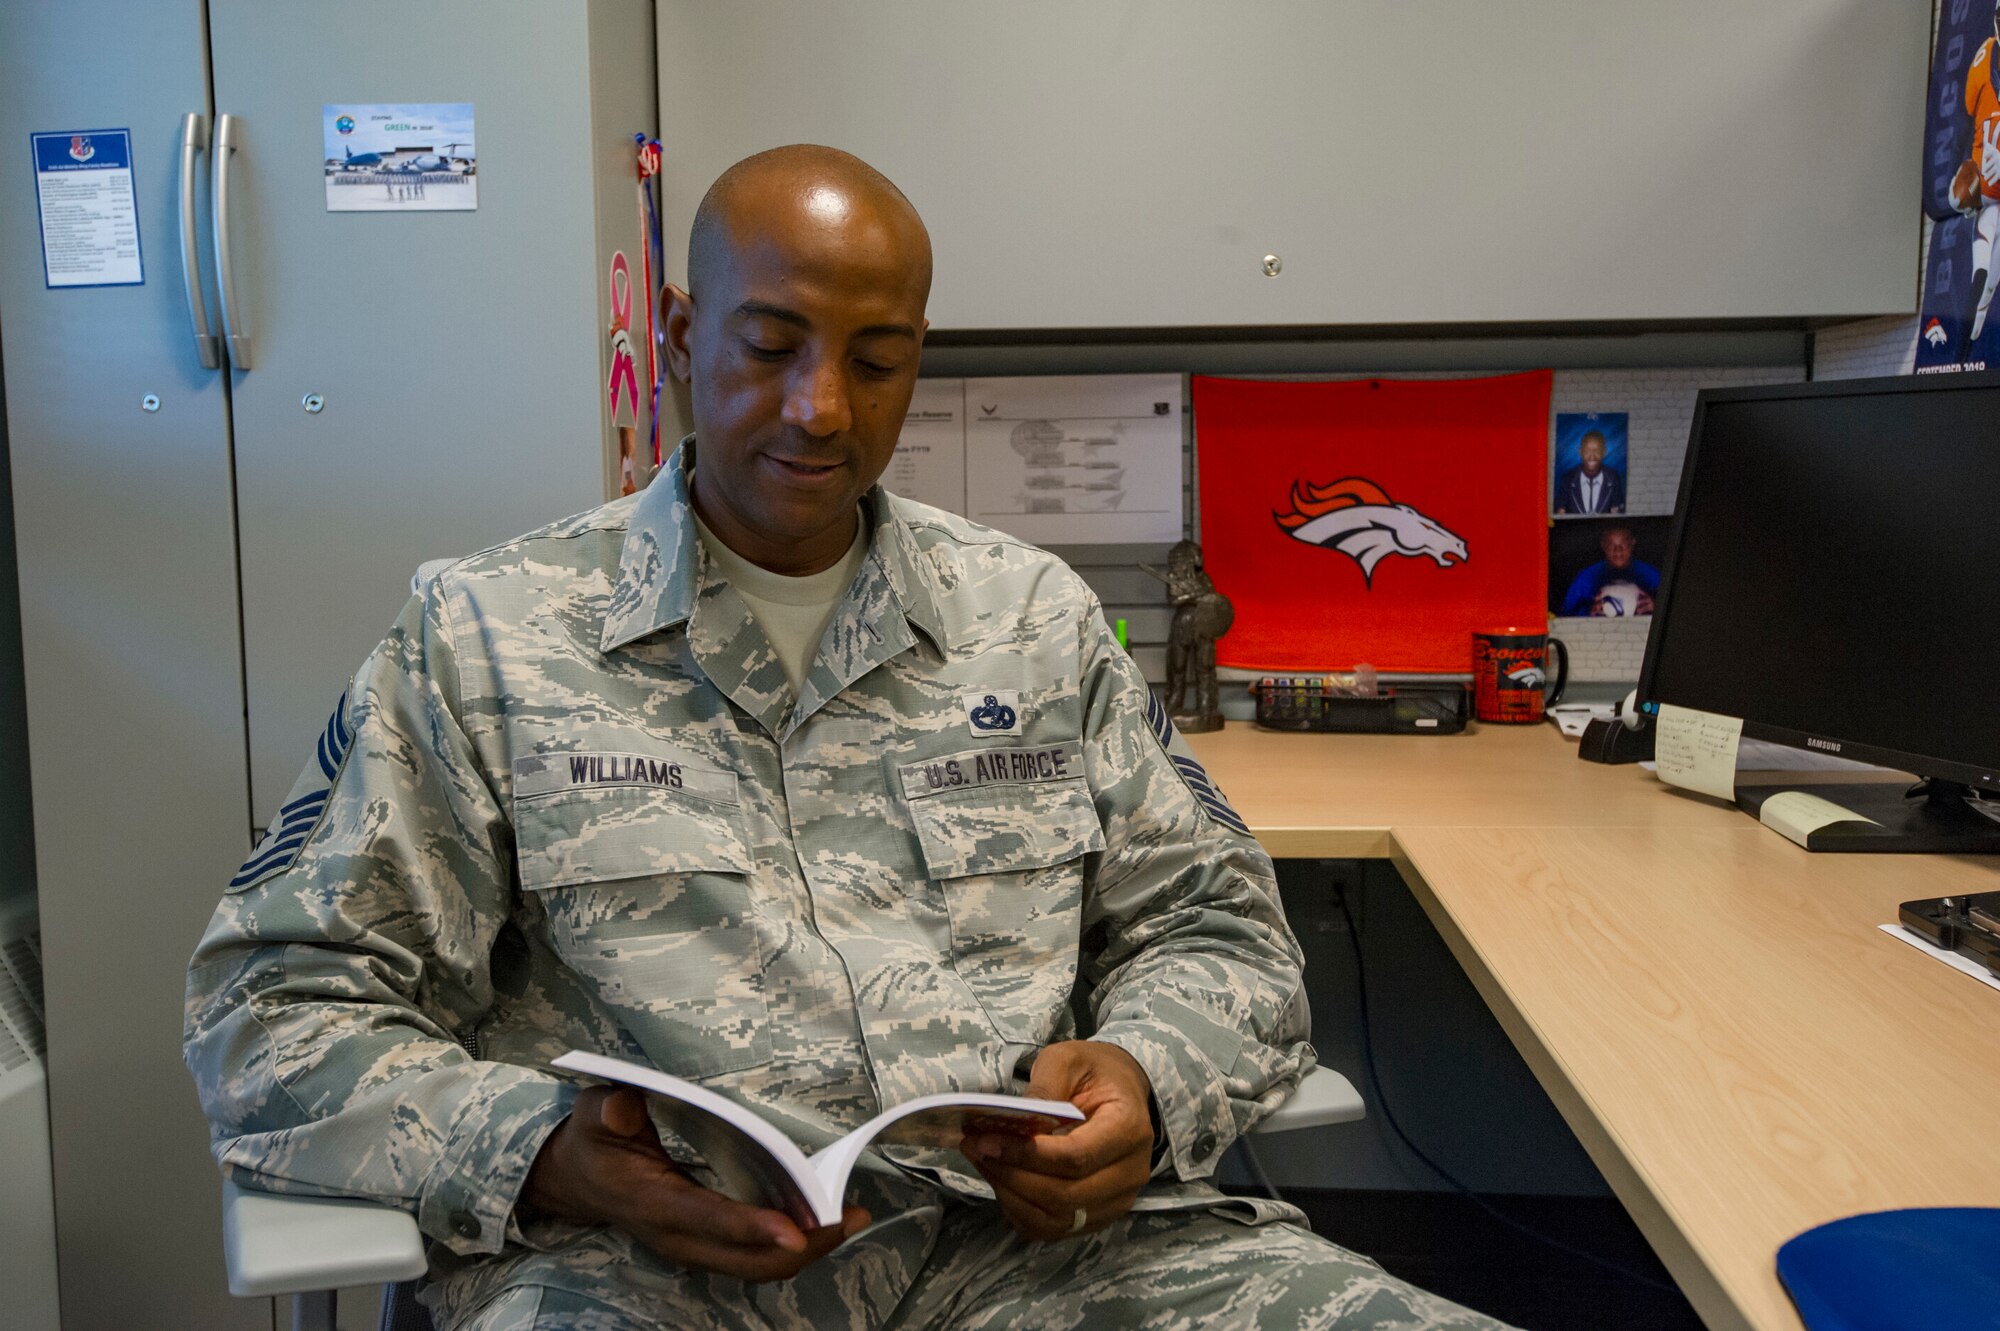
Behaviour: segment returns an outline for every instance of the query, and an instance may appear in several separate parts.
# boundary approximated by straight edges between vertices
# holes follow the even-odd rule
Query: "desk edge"
[[[1488,968],[1483,957],[1462,932],[1446,907],[1439,901],[1412,855],[1392,832],[1387,855],[1481,997],[1570,1128],[1644,1234],[1661,1261],[1710,1331],[1759,1331],[1642,1176],[1617,1145],[1563,1069],[1560,1063]]]

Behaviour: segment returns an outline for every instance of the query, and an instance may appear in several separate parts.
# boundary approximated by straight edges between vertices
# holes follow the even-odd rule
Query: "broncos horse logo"
[[[1354,559],[1361,566],[1366,584],[1372,589],[1372,576],[1378,563],[1388,555],[1429,556],[1441,567],[1451,567],[1454,559],[1463,564],[1470,556],[1464,539],[1408,505],[1396,503],[1379,486],[1362,478],[1344,478],[1325,485],[1294,481],[1291,512],[1274,512],[1276,523],[1294,539],[1338,551]]]

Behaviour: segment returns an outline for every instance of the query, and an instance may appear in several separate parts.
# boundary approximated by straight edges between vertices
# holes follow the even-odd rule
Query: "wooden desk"
[[[2000,858],[1808,854],[1725,804],[1664,787],[1649,772],[1581,763],[1553,727],[1491,728],[1459,737],[1284,736],[1237,725],[1188,740],[1274,857],[1390,857],[1570,1126],[1710,1328],[1798,1331],[1801,1325],[1774,1272],[1776,1247],[1801,1230],[1847,1214],[1895,1207],[2000,1204],[2000,1153],[1991,1146],[2000,1108],[2000,995],[1879,932],[1904,899],[2000,888]]]

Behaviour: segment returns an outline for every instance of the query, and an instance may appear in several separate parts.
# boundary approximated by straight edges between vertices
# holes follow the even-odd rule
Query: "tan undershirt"
[[[864,513],[858,521],[854,541],[836,564],[819,573],[794,577],[773,572],[748,561],[724,544],[696,514],[695,521],[699,537],[722,577],[742,595],[767,636],[795,694],[799,693],[827,626],[868,552],[868,531]]]

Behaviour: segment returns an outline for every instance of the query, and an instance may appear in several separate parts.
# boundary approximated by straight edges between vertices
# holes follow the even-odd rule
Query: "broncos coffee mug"
[[[1545,718],[1545,708],[1559,701],[1566,683],[1568,660],[1566,645],[1541,630],[1505,628],[1473,632],[1474,707],[1477,721],[1507,723],[1539,723]],[[1557,661],[1553,686],[1547,687],[1546,661],[1552,649]]]

